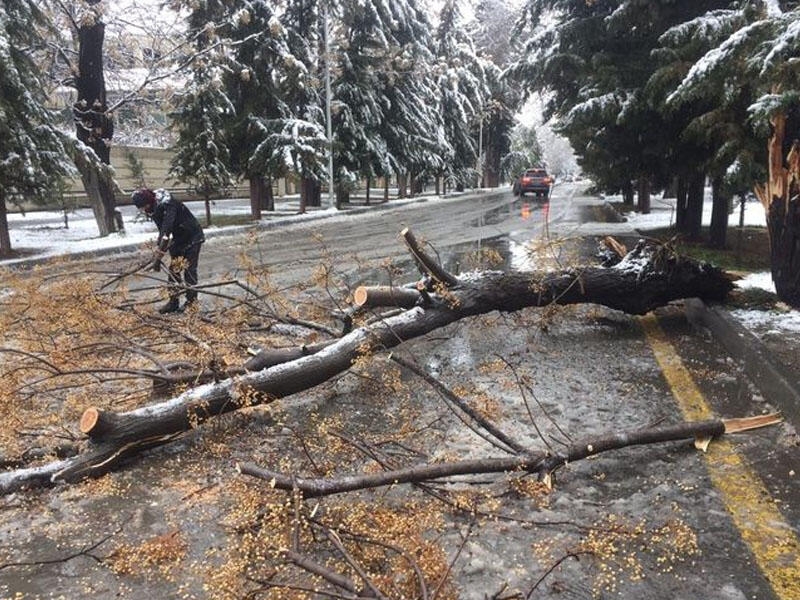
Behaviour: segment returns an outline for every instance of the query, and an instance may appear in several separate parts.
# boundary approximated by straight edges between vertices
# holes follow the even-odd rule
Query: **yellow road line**
[[[729,442],[723,439],[712,443],[706,456],[709,474],[735,524],[777,597],[783,600],[800,600],[800,542],[794,532],[777,509],[768,491],[758,476],[745,462]],[[653,315],[649,314],[639,320],[658,363],[686,420],[700,420],[714,418],[711,409]]]

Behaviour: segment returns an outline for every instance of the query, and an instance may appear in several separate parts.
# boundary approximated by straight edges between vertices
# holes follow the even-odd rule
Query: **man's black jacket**
[[[169,249],[171,255],[182,254],[190,247],[205,241],[204,235],[200,224],[188,208],[182,203],[176,200],[168,193],[164,193],[162,197],[157,203],[152,215],[153,220],[159,229],[158,247],[164,249],[161,243],[171,236],[172,240]]]

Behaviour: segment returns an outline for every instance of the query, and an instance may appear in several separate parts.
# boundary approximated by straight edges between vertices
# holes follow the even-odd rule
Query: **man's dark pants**
[[[198,267],[199,255],[202,243],[195,243],[186,248],[176,249],[171,249],[170,253],[172,258],[169,271],[169,281],[176,286],[181,286],[183,282],[187,288],[185,293],[187,303],[195,302],[199,292],[192,288],[198,283]],[[178,258],[182,258],[183,277],[181,275],[181,270],[172,268]],[[169,295],[176,299],[180,296],[181,290],[177,289]]]

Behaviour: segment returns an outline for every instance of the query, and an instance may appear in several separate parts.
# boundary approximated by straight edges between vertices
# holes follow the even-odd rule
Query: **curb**
[[[768,402],[774,405],[794,427],[800,429],[800,393],[794,384],[796,377],[790,374],[787,369],[777,362],[763,343],[734,319],[721,307],[707,305],[697,297],[684,300],[684,308],[687,318],[692,325],[706,327],[731,356],[740,363],[744,371]]]

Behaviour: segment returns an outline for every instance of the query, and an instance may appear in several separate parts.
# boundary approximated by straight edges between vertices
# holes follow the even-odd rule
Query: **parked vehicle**
[[[515,195],[523,196],[527,193],[534,193],[536,197],[549,197],[553,179],[544,168],[537,167],[528,169],[521,174],[514,183],[512,188]]]

